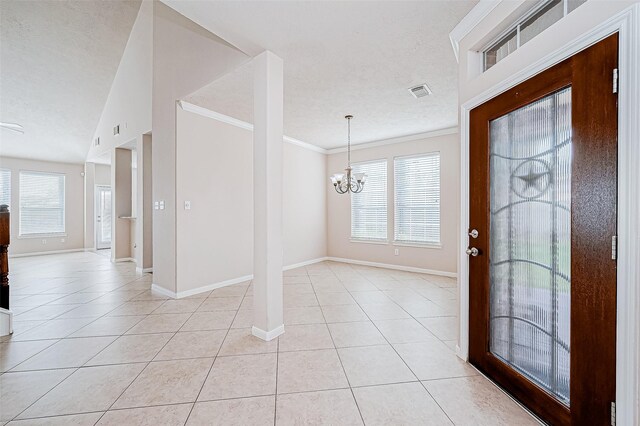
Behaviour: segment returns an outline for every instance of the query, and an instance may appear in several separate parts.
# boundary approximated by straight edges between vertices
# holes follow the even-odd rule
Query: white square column
[[[272,340],[284,332],[283,315],[283,195],[283,60],[270,51],[266,51],[254,58],[254,107],[253,156],[254,208],[254,243],[253,278],[254,321],[252,331],[253,335],[267,341]]]

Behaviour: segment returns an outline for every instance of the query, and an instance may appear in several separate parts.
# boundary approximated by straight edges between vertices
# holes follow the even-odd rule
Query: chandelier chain
[[[347,118],[348,124],[348,166],[351,167],[351,152],[350,147],[351,143],[350,136],[350,126],[351,118],[349,117]]]

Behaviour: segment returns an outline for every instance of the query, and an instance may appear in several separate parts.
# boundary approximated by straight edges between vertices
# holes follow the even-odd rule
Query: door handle
[[[478,249],[474,247],[471,247],[466,249],[466,254],[471,256],[475,257],[479,255],[479,251]]]
[[[479,234],[477,230],[475,229],[473,229],[467,234],[471,237],[475,239],[476,238],[477,238]]]

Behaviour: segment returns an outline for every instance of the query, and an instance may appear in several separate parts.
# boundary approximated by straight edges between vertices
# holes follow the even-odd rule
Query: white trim
[[[9,335],[13,333],[13,312],[4,308],[0,308],[0,337]]]
[[[16,238],[20,240],[27,239],[44,239],[63,238],[68,236],[66,232],[63,232],[59,233],[50,233],[34,234],[30,234],[18,235]]]
[[[457,274],[452,272],[442,271],[399,265],[388,264],[375,262],[357,260],[353,259],[342,258],[332,257],[328,257],[329,261],[352,264],[358,265],[375,267],[396,270],[419,273],[442,276],[456,278]]]
[[[444,247],[442,243],[433,243],[423,242],[425,243],[420,242],[398,241],[393,240],[392,244],[393,246],[404,247],[424,248],[429,249],[441,249]]]
[[[500,2],[495,0],[480,0],[477,5],[472,8],[468,14],[459,22],[449,34],[450,41],[453,49],[456,60],[459,62],[459,42],[467,35],[492,11]]]
[[[175,292],[167,289],[157,284],[153,283],[152,282],[151,289],[151,290],[165,296],[175,299],[177,298]]]
[[[124,257],[126,258],[122,258],[112,259],[112,263],[133,262],[135,263],[135,259],[130,257]]]
[[[83,252],[87,250],[83,248],[78,249],[55,250],[39,252],[35,252],[15,254],[9,254],[9,258],[20,258],[24,257],[37,256],[53,254],[59,254],[77,252]]]
[[[430,138],[458,133],[458,127],[451,127],[447,128],[410,135],[378,140],[356,144],[351,147],[352,151],[393,144]],[[184,110],[223,122],[246,130],[253,131],[253,124],[231,117],[185,101],[178,101],[179,106]],[[325,149],[317,146],[285,135],[282,141],[313,151],[324,154],[332,154],[346,152],[347,148],[343,147],[329,149]]]
[[[191,112],[196,114],[210,118],[238,127],[251,131],[253,131],[253,125],[250,123],[225,115],[197,105],[195,105],[185,101],[178,101],[179,106],[185,111]]]
[[[425,139],[458,133],[458,127],[450,127],[448,128],[440,129],[432,131],[386,139],[383,139],[375,141],[361,143],[354,145],[352,143],[351,150],[353,151],[401,143]],[[338,153],[347,152],[347,147],[340,147],[327,150],[327,154],[329,155]]]
[[[621,424],[633,424],[640,416],[640,393],[639,384],[640,368],[638,354],[640,343],[640,243],[640,207],[637,196],[640,192],[640,174],[637,169],[640,159],[640,124],[638,120],[640,113],[640,4],[636,3],[554,52],[514,74],[507,79],[470,100],[461,106],[461,208],[459,265],[460,309],[460,340],[457,349],[458,356],[466,360],[468,356],[469,322],[469,281],[468,258],[463,249],[468,245],[469,211],[469,116],[470,110],[521,82],[578,52],[613,33],[619,31],[619,49],[620,89],[618,97],[619,112],[618,135],[618,267],[617,290],[616,409],[617,421]]]
[[[283,324],[268,332],[254,326],[252,328],[252,335],[261,339],[265,341],[270,341],[284,333],[284,324]]]
[[[136,267],[136,273],[141,273],[139,274],[146,273],[151,273],[153,272],[153,268],[144,268]]]
[[[253,275],[251,274],[207,285],[184,291],[178,292],[177,293],[166,289],[156,284],[152,284],[152,289],[173,298],[179,299],[195,295],[201,293],[232,285],[253,280]],[[329,260],[327,257],[322,257],[290,265],[283,267],[283,271],[285,271]]]
[[[328,257],[322,257],[320,258],[313,259],[306,261],[305,261],[298,263],[289,265],[284,267],[282,271],[286,271],[313,264],[322,262],[328,260]]]
[[[178,101],[178,103],[183,110],[204,116],[210,118],[238,127],[251,131],[253,131],[253,125],[250,123],[222,114],[197,105],[195,105],[185,101]],[[285,135],[282,139],[286,142],[306,149],[324,154],[326,154],[327,150],[291,137]]]
[[[348,240],[352,243],[361,244],[361,243],[365,244],[384,245],[389,245],[389,240],[387,239],[384,240],[366,239],[351,238]]]
[[[283,140],[288,143],[316,152],[323,154],[327,154],[327,150],[291,137],[289,137],[285,135],[284,137],[283,135]]]
[[[253,275],[246,275],[212,284],[188,290],[177,292],[176,298],[180,299],[191,296],[201,293],[236,284],[252,280]]]

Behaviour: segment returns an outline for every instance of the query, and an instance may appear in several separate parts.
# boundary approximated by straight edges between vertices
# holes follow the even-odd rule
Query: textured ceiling
[[[253,56],[266,48],[283,58],[285,69],[285,104],[284,127],[286,135],[325,148],[345,146],[346,130],[344,115],[353,113],[352,139],[356,143],[414,134],[457,125],[457,64],[447,35],[474,5],[476,1],[356,2],[220,2],[164,0],[171,7]],[[252,69],[249,63],[186,98],[190,102],[245,121],[252,122]],[[426,82],[434,92],[432,96],[414,99],[406,89]]]
[[[6,130],[0,130],[0,155],[44,160],[83,163],[106,100],[141,1],[103,0],[52,1],[42,0],[31,1],[1,0],[0,5],[0,121],[19,123],[26,129],[23,135]]]

